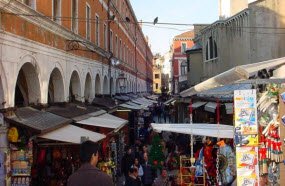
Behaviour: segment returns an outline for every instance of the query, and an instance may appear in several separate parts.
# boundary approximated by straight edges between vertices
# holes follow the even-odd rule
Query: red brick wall
[[[17,16],[3,13],[2,16],[2,22],[1,22],[3,30],[26,38],[61,50],[65,50],[65,39],[55,34],[33,24]],[[104,40],[103,33],[104,23],[108,24],[107,23],[107,12],[104,8],[102,4],[97,0],[78,0],[78,34],[85,38],[86,38],[86,3],[90,4],[91,12],[91,41],[95,44],[95,14],[99,15],[100,21],[100,47],[104,49]],[[144,36],[140,34],[139,30],[139,26],[137,26],[137,34],[138,40],[137,46],[145,46],[144,50],[137,49],[137,64],[138,70],[146,74],[146,50],[148,50],[148,57],[152,59],[152,54],[147,44],[144,39]],[[118,44],[120,39],[127,45],[129,49],[129,53],[135,55],[135,48],[132,43],[120,28],[117,23],[113,22],[110,24],[110,28],[113,32],[113,47],[115,50],[115,36],[118,35]],[[62,0],[61,11],[61,16],[63,17],[61,21],[61,25],[71,31],[71,0]],[[42,1],[37,1],[36,10],[40,13],[47,16],[52,17],[52,0],[45,1],[41,0]],[[92,59],[102,61],[102,56],[96,53],[87,52],[81,51],[69,51],[72,53],[82,57],[86,57]],[[132,68],[124,67],[125,69],[129,68],[129,71],[135,74],[135,64]],[[126,14],[132,20],[134,20],[130,13]],[[120,17],[118,13],[115,13],[117,19]],[[124,11],[127,7],[126,2],[124,4]],[[104,63],[108,63],[107,59],[104,59]],[[127,60],[128,64],[133,63],[129,60]],[[126,31],[130,32],[125,26],[124,26]],[[124,21],[123,23],[121,19],[121,24],[124,25]],[[122,3],[123,0],[117,1]],[[135,26],[132,23],[131,26]],[[143,79],[147,79],[144,76]],[[107,3],[107,0],[104,1]]]

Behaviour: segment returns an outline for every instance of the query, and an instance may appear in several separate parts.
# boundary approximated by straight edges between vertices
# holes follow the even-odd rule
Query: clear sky
[[[145,22],[152,22],[156,16],[158,17],[159,23],[173,23],[194,24],[211,23],[218,20],[218,0],[130,0],[138,21],[141,20]],[[189,30],[191,29],[191,26],[181,26],[161,25],[157,25],[143,24],[143,30],[144,34],[148,36],[150,41],[152,51],[154,54],[158,52],[162,54],[168,51],[174,36]],[[160,28],[162,27],[171,27],[169,28]]]

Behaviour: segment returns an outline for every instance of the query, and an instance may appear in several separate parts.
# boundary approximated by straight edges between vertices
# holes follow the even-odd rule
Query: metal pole
[[[137,69],[137,32],[136,34],[137,30],[136,32],[137,27],[137,23],[135,23],[135,66],[136,80],[136,90],[135,88],[137,94],[137,88],[138,84],[137,77],[138,70]]]

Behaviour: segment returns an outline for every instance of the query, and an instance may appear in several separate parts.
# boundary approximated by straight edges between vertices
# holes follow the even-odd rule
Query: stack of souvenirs
[[[262,93],[257,105],[259,113],[259,128],[260,132],[259,147],[259,165],[260,175],[262,179],[269,183],[274,185],[279,182],[280,174],[279,163],[283,161],[282,143],[280,139],[280,123],[278,120],[278,112],[279,90],[277,85],[269,85],[264,93]]]

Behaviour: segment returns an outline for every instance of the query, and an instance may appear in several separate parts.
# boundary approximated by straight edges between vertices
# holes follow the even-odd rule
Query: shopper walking
[[[138,176],[138,169],[135,167],[131,168],[129,170],[129,175],[126,180],[125,185],[126,186],[141,186],[141,182]]]
[[[144,185],[145,186],[151,186],[153,183],[155,176],[155,172],[150,164],[149,165],[148,158],[148,154],[146,153],[144,153],[144,164],[142,165],[144,174],[142,177],[142,182]]]
[[[168,177],[167,170],[164,168],[163,167],[161,174],[158,178],[155,179],[153,186],[171,186],[171,183]]]
[[[82,166],[74,173],[69,177],[68,181],[67,186],[90,186],[99,185],[110,186],[114,185],[110,176],[100,171],[96,166],[98,162],[98,152],[99,146],[97,143],[90,141],[86,141],[80,145],[80,157],[82,164]]]
[[[138,176],[140,179],[143,175],[143,169],[139,162],[139,158],[136,157],[134,161],[134,165],[133,163],[132,168],[137,168],[138,170]]]
[[[133,164],[134,162],[134,158],[132,154],[132,149],[131,147],[127,147],[126,149],[126,153],[123,157],[121,163],[122,164],[121,169],[124,174],[125,178],[126,180],[129,174],[129,170]]]

